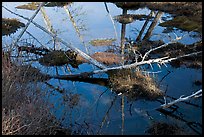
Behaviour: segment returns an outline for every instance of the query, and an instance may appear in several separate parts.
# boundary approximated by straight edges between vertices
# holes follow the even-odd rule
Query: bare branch
[[[107,67],[103,64],[102,64],[96,60],[92,58],[88,55],[82,51],[75,47],[70,44],[69,44],[60,38],[56,37],[56,35],[51,32],[50,32],[45,28],[38,24],[32,20],[31,21],[34,25],[42,30],[48,34],[52,37],[55,37],[55,41],[56,40],[60,42],[74,51],[80,55],[91,63],[98,67],[102,69],[104,69]],[[16,15],[20,17],[26,19],[24,20],[29,20],[29,21],[31,20],[21,15],[15,13],[3,6],[1,7],[4,7],[7,11],[11,12],[11,13]]]
[[[199,90],[191,95],[184,97],[183,96],[185,95],[180,96],[180,98],[171,102],[167,103],[166,102],[165,100],[165,104],[161,105],[162,108],[166,108],[179,102],[191,99],[192,98],[196,98],[202,96],[202,89]]]
[[[44,2],[42,2],[35,13],[33,15],[28,21],[28,22],[25,27],[21,32],[14,43],[14,45],[17,43],[24,33],[32,21],[38,13],[43,5],[46,3]]]
[[[154,51],[161,48],[168,46],[167,45],[175,43],[183,37],[177,37],[176,39],[172,40],[171,41],[160,46],[149,50],[150,51],[146,52],[142,59],[143,62],[144,60],[147,56],[149,53],[150,55],[150,52]]]

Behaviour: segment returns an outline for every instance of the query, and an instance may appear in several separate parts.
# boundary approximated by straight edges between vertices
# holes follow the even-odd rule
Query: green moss
[[[182,30],[189,31],[194,31],[201,32],[202,30],[202,24],[201,24],[198,22],[194,21],[189,18],[185,16],[178,16],[173,19],[159,24],[160,26],[165,27],[174,27],[178,28]]]

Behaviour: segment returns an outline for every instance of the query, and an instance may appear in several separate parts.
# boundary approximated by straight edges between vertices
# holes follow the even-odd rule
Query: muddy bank
[[[193,19],[186,16],[177,16],[171,20],[164,22],[159,24],[159,26],[171,28],[175,27],[182,30],[187,31],[191,31],[202,32],[202,27],[201,23],[193,20]]]
[[[177,15],[194,16],[196,17],[193,17],[197,20],[203,21],[201,20],[202,14],[202,2],[113,2],[116,6],[123,9],[134,10],[139,9],[137,8],[142,8],[146,7],[150,9],[151,10],[158,10],[172,14]],[[197,19],[196,18],[197,15]]]

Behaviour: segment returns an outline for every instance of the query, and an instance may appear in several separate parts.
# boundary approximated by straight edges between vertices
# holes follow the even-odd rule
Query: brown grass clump
[[[91,40],[90,43],[91,45],[96,46],[112,46],[114,41],[116,41],[116,39],[97,39],[95,40]]]
[[[81,65],[81,61],[80,61],[76,59],[77,55],[74,51],[69,50],[67,51],[63,51],[58,50],[50,52],[41,58],[40,58],[39,62],[41,65],[50,66],[61,66],[69,63],[72,67],[77,68],[80,63]]]
[[[25,24],[16,19],[11,19],[7,18],[9,19],[3,18],[2,19],[2,36],[7,35],[9,35],[16,32],[17,30],[18,29],[22,27],[25,27]]]
[[[157,87],[155,82],[150,76],[146,76],[144,75],[139,71],[134,72],[130,70],[116,70],[118,71],[113,71],[109,72],[109,78],[110,86],[117,94],[120,93],[124,93],[129,99],[133,99],[144,98],[150,100],[156,99],[157,98],[163,95],[162,91]]]
[[[39,2],[33,2],[26,4],[15,7],[18,9],[22,9],[33,10],[37,10],[37,9],[40,4]]]

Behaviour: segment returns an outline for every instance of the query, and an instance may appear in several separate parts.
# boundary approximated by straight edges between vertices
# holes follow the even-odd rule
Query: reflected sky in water
[[[65,89],[67,93],[75,93],[80,95],[80,101],[78,105],[72,109],[68,109],[66,102],[63,101],[64,94],[54,91],[54,94],[49,94],[49,100],[51,104],[54,104],[54,109],[52,110],[59,119],[65,114],[65,118],[63,123],[66,127],[70,123],[74,124],[76,122],[84,125],[86,122],[90,124],[90,129],[92,129],[95,134],[98,130],[107,112],[110,108],[109,114],[107,116],[107,120],[101,130],[101,134],[121,134],[121,96],[119,96],[110,89],[106,87],[88,83],[52,79],[47,82],[53,85]],[[90,46],[89,41],[93,39],[110,38],[114,38],[115,36],[112,22],[111,21],[106,10],[103,2],[76,2],[70,7],[73,9],[81,8],[80,12],[85,14],[80,16],[88,31],[83,32],[83,37],[85,41],[89,46],[89,49],[91,53],[98,51],[103,51],[107,49],[107,47],[102,47],[98,48]],[[156,120],[163,120],[167,122],[172,121],[172,118],[167,117],[158,112],[153,109],[161,104],[157,102],[141,100],[131,101],[125,98],[125,125],[124,134],[145,134],[144,131],[150,126],[152,122],[147,114],[138,110],[148,110],[152,117]],[[162,88],[167,90],[168,95],[173,96],[177,98],[181,95],[188,95],[203,87],[193,85],[192,82],[196,80],[202,80],[202,71],[183,67],[179,68],[172,68],[171,66],[159,68],[155,65],[154,70],[155,71],[161,70],[162,72],[155,76],[158,81],[165,75],[167,74],[167,70],[171,71],[168,77],[166,77],[162,83]],[[45,7],[46,12],[49,17],[54,29],[58,32],[58,36],[67,42],[84,51],[85,49],[73,27],[66,13],[63,8],[51,7]],[[53,44],[48,44],[51,37],[31,24],[27,30],[46,46],[52,48]],[[136,20],[133,23],[126,25],[126,37],[128,38],[135,39],[139,32],[134,30],[140,30],[145,21]],[[200,122],[202,116],[201,113],[202,109],[189,108],[183,109],[184,105],[180,102],[181,107],[181,111],[185,113],[188,120],[194,120]],[[15,9],[16,6],[24,4],[25,3],[9,2],[3,2],[2,5],[19,14],[21,14],[27,17],[31,17],[34,11],[19,9]],[[54,75],[58,73],[61,74],[70,73],[63,67],[58,67],[57,72],[55,67],[45,67],[36,62],[35,61],[32,65],[41,69],[42,72]],[[161,39],[165,42],[169,42],[168,34],[167,34],[162,33],[165,28],[156,25],[151,40],[157,40]],[[189,37],[189,32],[178,30],[174,31],[177,36],[182,36],[186,35],[180,42],[187,44],[191,44],[197,41],[200,41],[200,38]],[[79,73],[93,70],[92,66],[86,63],[80,65],[78,69],[71,68],[72,73]],[[122,10],[111,3],[107,3],[110,13],[113,17],[122,13]],[[128,11],[129,14],[144,14],[148,15],[151,11],[146,8],[142,9],[139,9],[135,11]],[[20,32],[20,30],[16,33],[11,35],[11,37],[2,37],[2,42],[7,44],[11,42],[12,38],[16,38]],[[34,20],[35,21],[45,27],[46,27],[41,13],[39,13]],[[2,17],[8,18],[18,18],[17,16],[13,15],[2,9]],[[116,29],[119,37],[121,30],[121,24],[115,21]],[[60,44],[60,49],[66,49],[68,48]],[[130,115],[130,104],[132,104],[132,115]],[[162,17],[171,16],[167,13],[164,13]],[[29,37],[25,33],[22,38],[23,39]],[[176,36],[171,32],[169,35],[174,38]],[[25,23],[27,22],[22,19],[19,20]],[[148,23],[147,29],[152,24]],[[185,122],[180,125],[185,127]],[[190,34],[195,34],[197,33],[191,32]],[[106,76],[108,75],[101,75],[101,77]],[[71,116],[72,122],[69,121]],[[33,42],[32,40],[28,41],[29,42]],[[195,110],[194,114],[192,110]],[[196,118],[195,114],[198,114]]]

